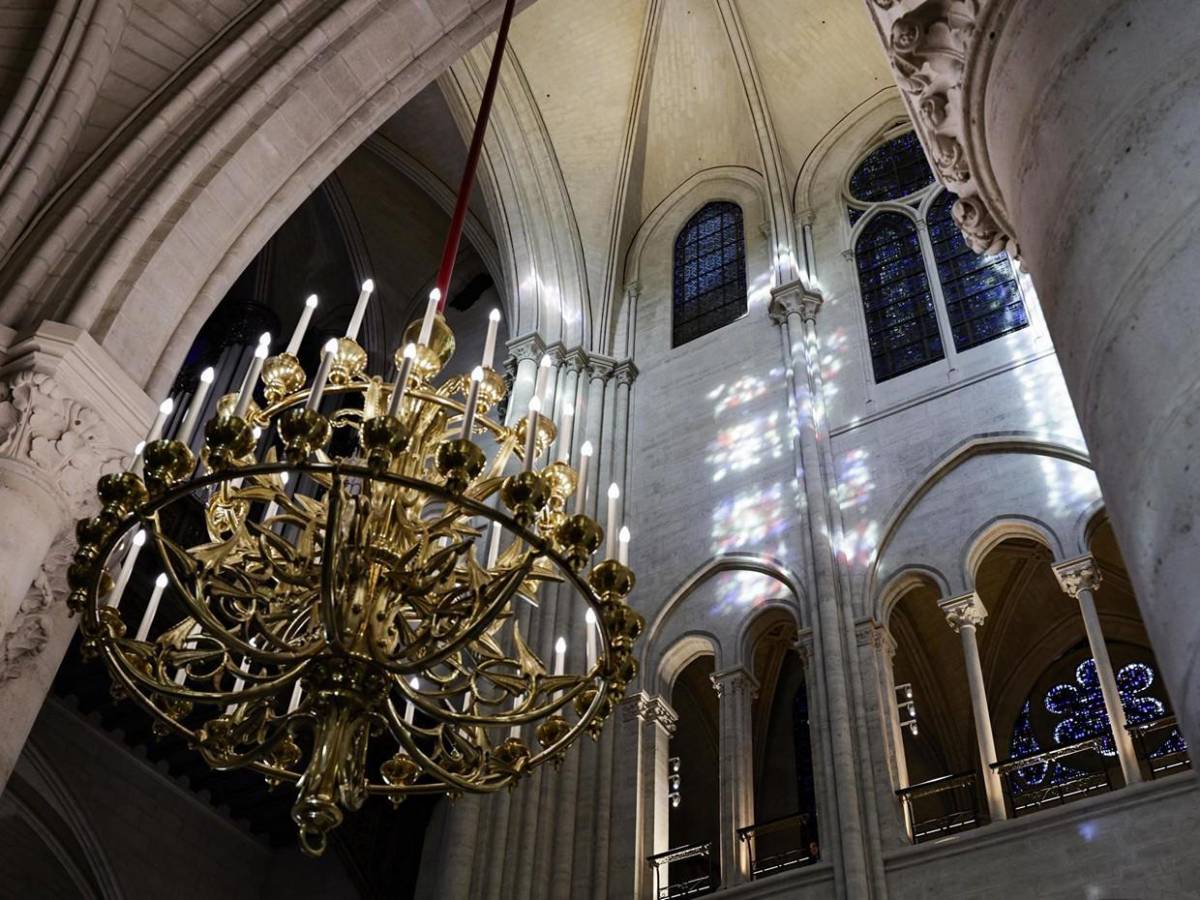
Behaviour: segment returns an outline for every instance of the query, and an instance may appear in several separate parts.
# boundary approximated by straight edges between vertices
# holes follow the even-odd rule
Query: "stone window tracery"
[[[707,204],[688,221],[677,237],[674,249],[673,309],[672,347],[677,347],[735,321],[747,312],[747,284],[743,216],[741,208],[735,203],[720,201]]]
[[[1012,264],[1004,253],[978,257],[967,245],[950,213],[955,197],[938,186],[915,133],[909,130],[890,138],[870,152],[852,172],[846,187],[847,213],[852,228],[858,225],[854,248],[875,382],[879,383],[949,357],[952,365],[955,355],[1025,327],[1030,323]]]

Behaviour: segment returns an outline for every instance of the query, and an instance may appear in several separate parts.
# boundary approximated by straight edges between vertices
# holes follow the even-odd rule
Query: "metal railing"
[[[809,828],[809,817],[805,814],[798,813],[737,829],[738,840],[748,845],[751,879],[755,880],[817,862],[820,856],[813,834]]]
[[[1162,775],[1191,768],[1190,754],[1181,734],[1178,730],[1176,717],[1172,715],[1150,721],[1125,726],[1134,740],[1138,758],[1149,771],[1152,780]]]
[[[977,776],[974,771],[939,777],[899,790],[895,793],[904,805],[913,843],[920,843],[976,827],[981,823],[976,786]]]
[[[1014,818],[1026,812],[1054,805],[1059,805],[1113,789],[1109,763],[1101,753],[1101,737],[1092,737],[1079,742],[1020,758],[1011,758],[992,764],[992,768],[1000,775]],[[1029,773],[1042,767],[1041,777],[1035,780]]]
[[[647,858],[647,863],[653,867],[655,874],[655,895],[658,900],[674,900],[705,895],[714,892],[718,885],[717,873],[713,866],[711,842],[702,842],[670,849]]]

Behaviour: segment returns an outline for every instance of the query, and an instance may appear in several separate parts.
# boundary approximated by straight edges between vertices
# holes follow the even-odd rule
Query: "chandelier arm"
[[[344,650],[340,635],[340,619],[335,608],[333,593],[334,587],[334,565],[324,564],[321,570],[320,602],[326,644]],[[325,561],[336,559],[336,548],[341,506],[341,476],[336,467],[331,470],[331,484],[328,494],[328,507],[322,553]]]
[[[409,728],[401,724],[402,720],[391,697],[387,697],[384,707],[387,715],[384,720],[393,736],[410,755],[421,763],[424,770],[442,781],[443,785],[451,785],[467,793],[480,793],[486,791],[479,791],[476,783],[467,781],[451,773],[431,758],[412,738]],[[500,781],[497,788],[511,781],[511,776]]]

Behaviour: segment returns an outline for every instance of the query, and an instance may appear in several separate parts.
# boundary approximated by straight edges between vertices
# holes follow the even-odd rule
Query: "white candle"
[[[183,421],[176,435],[176,440],[186,445],[190,444],[193,434],[203,412],[208,393],[215,378],[215,370],[211,367],[207,367],[202,372],[190,405]]]
[[[573,403],[568,402],[564,405],[557,433],[558,453],[558,461],[565,463],[569,463],[571,451],[571,442],[575,411]]]
[[[273,499],[268,505],[264,513],[263,518],[264,523],[268,522],[278,514],[278,503]],[[289,476],[287,472],[282,472],[280,476],[283,487],[286,488]]]
[[[298,678],[294,684],[287,711],[290,715],[299,706],[303,693],[301,680]]]
[[[395,417],[399,415],[401,405],[407,388],[407,384],[416,354],[416,344],[409,343],[405,347],[403,353],[403,361],[396,381],[393,388],[388,411],[388,415]]]
[[[319,303],[317,294],[312,294],[306,300],[304,309],[288,344],[284,353],[296,356],[315,310]]]
[[[589,607],[586,611],[585,615],[586,627],[586,643],[587,665],[589,670],[596,665],[597,648],[596,641],[597,636],[596,627],[597,620],[594,610]]]
[[[461,438],[468,441],[471,436],[477,409],[480,386],[483,378],[483,367],[475,367],[471,373],[467,399],[462,426]]]
[[[519,739],[521,735],[521,724],[515,724],[510,727],[509,737],[513,739]],[[514,713],[519,709],[524,695],[520,695],[514,698],[513,709]]]
[[[131,575],[141,549],[147,539],[144,529],[139,529],[133,537],[131,546],[124,560],[113,590],[109,595],[107,605],[114,608],[118,607]]]
[[[415,705],[411,699],[406,699],[406,704],[404,716],[405,723],[410,726],[413,724],[415,712]],[[410,688],[415,691],[419,690],[419,680],[414,676],[409,683]]]
[[[590,441],[585,441],[581,447],[580,454],[580,462],[575,499],[574,514],[579,515],[585,512],[588,483],[589,470],[593,452],[593,447]]]
[[[135,640],[140,641],[145,641],[147,637],[162,596],[169,582],[168,576],[164,573],[160,573],[156,578],[155,587],[138,628]]]
[[[620,487],[615,483],[611,483],[608,489],[608,507],[606,525],[607,533],[606,559],[615,559],[617,552],[617,541],[619,529],[618,522],[618,506],[620,495]]]
[[[234,417],[241,418],[245,416],[251,400],[265,361],[269,353],[269,345],[261,342],[256,349],[241,390],[233,413]]]
[[[490,541],[486,563],[486,567],[489,571],[496,566],[498,559],[500,547],[500,542],[503,530],[500,523],[496,522],[492,526]]]
[[[174,683],[178,686],[183,686],[187,678],[187,671],[186,666],[181,665],[178,669],[174,678]],[[187,649],[187,641],[200,633],[201,627],[197,621],[192,627],[189,632],[188,637],[183,643],[183,649]]]
[[[482,361],[482,367],[486,369],[493,368],[495,349],[497,339],[498,327],[501,317],[500,309],[492,309],[489,315],[489,322],[485,342]]]
[[[337,339],[331,339],[324,345],[322,357],[306,406],[310,410],[316,410],[319,406],[326,387],[330,370],[338,347]]]
[[[558,676],[563,675],[565,670],[565,657],[567,646],[565,639],[559,636],[555,643],[555,661],[553,675]],[[558,701],[562,695],[562,690],[557,690],[553,696],[553,700]]]
[[[250,665],[249,657],[243,656],[241,663],[239,665],[239,670],[243,673],[248,673]],[[239,676],[235,680],[233,688],[233,693],[237,693],[243,690],[244,686],[244,682],[243,678]],[[236,711],[239,703],[235,701],[227,705],[225,712],[226,715],[233,715]]]
[[[434,321],[441,298],[441,293],[439,289],[435,287],[430,293],[426,311],[422,323],[418,339],[418,343],[422,345],[428,345],[431,335]]]
[[[541,405],[540,397],[534,396],[529,403],[527,418],[527,429],[523,464],[524,472],[532,471],[535,457],[537,427]]]
[[[630,529],[626,526],[622,526],[619,533],[618,562],[622,565],[628,566],[629,547],[631,536]]]
[[[548,354],[544,354],[541,359],[536,379],[535,388],[535,395],[543,406],[546,401],[546,395],[548,390],[550,370],[553,366],[553,358]]]
[[[131,473],[141,474],[143,461],[142,454],[146,445],[160,439],[166,421],[173,411],[174,407],[174,400],[169,397],[159,404],[158,411],[144,439],[135,452],[135,456],[130,468]]]
[[[351,340],[356,340],[369,301],[374,289],[374,283],[372,279],[368,279],[362,283],[359,297],[345,336]]]

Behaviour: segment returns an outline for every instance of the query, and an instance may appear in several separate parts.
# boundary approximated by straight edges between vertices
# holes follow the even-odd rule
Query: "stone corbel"
[[[744,693],[751,700],[758,696],[759,684],[751,672],[742,666],[732,668],[711,674],[710,679],[719,697],[727,697],[737,693]]]
[[[1017,249],[1005,217],[1002,198],[986,194],[979,170],[987,149],[978,142],[965,108],[972,57],[981,51],[979,37],[983,16],[1004,0],[867,0],[868,10],[877,23],[890,62],[918,134],[943,184],[959,197],[951,211],[969,246],[977,253],[995,253],[1006,249],[1016,257]]]
[[[768,312],[773,323],[783,325],[790,315],[799,315],[804,322],[815,321],[824,301],[824,297],[821,291],[801,278],[772,289]]]

